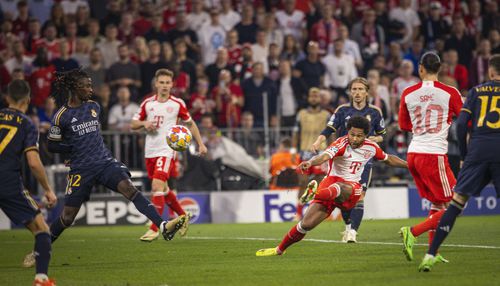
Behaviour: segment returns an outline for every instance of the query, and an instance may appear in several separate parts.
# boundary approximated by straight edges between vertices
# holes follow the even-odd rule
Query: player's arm
[[[464,160],[467,153],[467,140],[468,124],[471,118],[471,114],[469,110],[465,109],[463,109],[460,113],[456,123],[457,125],[457,135],[458,145],[460,153],[461,159]]]
[[[72,146],[64,141],[62,129],[61,124],[65,121],[61,118],[65,110],[60,110],[54,117],[53,121],[48,133],[47,137],[48,141],[48,150],[52,153],[72,153]]]
[[[207,148],[204,144],[202,140],[201,135],[198,128],[196,123],[190,118],[189,120],[185,121],[184,122],[186,127],[190,130],[193,135],[194,138],[198,145],[198,150],[200,154],[201,155],[205,155],[207,152]]]
[[[412,132],[412,125],[410,116],[406,103],[405,99],[406,95],[406,91],[405,89],[401,98],[398,116],[398,121],[400,129],[404,131]]]
[[[146,109],[146,105],[147,101],[146,100],[141,103],[141,104],[139,109],[133,117],[130,124],[131,130],[136,130],[134,131],[140,130],[144,128],[147,132],[154,132],[157,128],[156,124],[154,124],[154,122],[146,120],[147,116]]]
[[[394,155],[390,154],[388,154],[387,159],[384,161],[383,162],[388,165],[392,167],[404,168],[408,168],[407,162]]]
[[[307,170],[308,169],[312,166],[320,165],[325,162],[332,158],[331,155],[326,152],[324,152],[320,154],[315,156],[309,160],[307,161],[301,162],[298,167],[299,168],[303,170]]]
[[[379,143],[383,142],[384,138],[384,136],[386,133],[385,123],[383,117],[382,112],[379,108],[375,107],[374,108],[376,109],[377,113],[376,112],[377,115],[375,119],[376,121],[375,131],[375,135],[368,137],[368,139],[377,143]]]
[[[327,123],[326,127],[324,129],[320,134],[312,145],[311,148],[312,151],[317,152],[319,149],[322,143],[326,141],[331,135],[331,134],[335,133],[340,124],[339,125],[339,120],[340,116],[337,116],[340,114],[337,114],[338,108],[337,111],[332,115]]]
[[[47,200],[47,205],[49,208],[56,204],[57,198],[54,193],[50,185],[49,184],[47,176],[45,172],[44,167],[40,159],[38,151],[33,149],[26,152],[26,158],[33,175],[43,188],[45,192],[44,196]]]

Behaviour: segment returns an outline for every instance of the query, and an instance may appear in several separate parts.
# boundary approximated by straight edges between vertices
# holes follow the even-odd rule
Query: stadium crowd
[[[198,122],[210,148],[217,148],[216,139],[221,130],[239,130],[231,137],[256,158],[264,156],[263,138],[250,131],[266,126],[290,131],[295,125],[298,111],[308,107],[308,94],[311,88],[319,88],[321,108],[331,113],[340,105],[349,101],[347,90],[348,83],[357,76],[367,77],[370,85],[370,103],[381,109],[387,128],[384,145],[388,152],[405,157],[409,136],[397,128],[399,99],[405,88],[419,81],[417,70],[419,57],[427,50],[436,50],[444,63],[439,77],[442,82],[457,87],[464,97],[470,87],[487,80],[487,60],[492,53],[500,53],[500,20],[499,1],[490,0],[478,1],[375,0],[243,1],[221,0],[107,0],[42,0],[0,1],[0,87],[2,91],[1,107],[6,106],[2,96],[8,83],[19,78],[29,81],[32,91],[30,115],[38,125],[43,140],[56,110],[55,102],[49,98],[56,72],[62,72],[81,67],[90,75],[94,86],[95,99],[102,107],[102,129],[129,132],[131,119],[143,99],[153,94],[152,83],[155,71],[166,67],[175,73],[173,94],[185,101],[192,116]],[[450,163],[458,168],[458,150],[450,137]],[[42,154],[46,164],[52,156]]]

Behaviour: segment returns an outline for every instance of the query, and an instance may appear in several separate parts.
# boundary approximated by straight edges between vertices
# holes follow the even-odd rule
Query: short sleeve
[[[147,99],[143,101],[140,106],[136,113],[133,115],[132,119],[135,120],[143,121],[146,117],[147,116],[146,109]]]
[[[466,112],[470,114],[472,114],[472,112],[474,109],[474,104],[476,96],[475,90],[473,87],[470,91],[469,89],[468,95],[462,107],[461,106],[461,111]]]
[[[328,154],[331,158],[337,157],[343,155],[347,146],[349,145],[347,136],[344,136],[339,138],[335,141],[329,146],[325,149],[324,153]]]
[[[463,104],[462,98],[460,93],[459,92],[459,91],[454,88],[453,87],[453,92],[451,92],[450,101],[450,105],[449,103],[450,109],[453,115],[458,116],[462,108]]]
[[[38,150],[38,147],[39,133],[37,128],[31,120],[27,120],[26,122],[25,129],[26,135],[23,148],[24,152],[30,151],[33,150]]]
[[[179,103],[180,105],[178,117],[184,121],[188,121],[191,120],[191,117],[186,106],[186,105],[183,100],[179,99]]]
[[[382,161],[386,161],[388,158],[388,154],[383,151],[375,142],[375,153],[374,158],[377,160]]]

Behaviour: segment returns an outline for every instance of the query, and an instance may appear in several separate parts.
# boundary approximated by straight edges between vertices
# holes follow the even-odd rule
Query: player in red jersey
[[[174,163],[175,151],[170,148],[166,143],[166,139],[169,128],[179,122],[179,118],[189,128],[198,145],[200,155],[206,154],[207,148],[203,143],[196,123],[192,120],[190,115],[183,100],[175,97],[170,94],[171,89],[173,85],[173,73],[166,69],[158,69],[155,75],[155,87],[158,93],[147,98],[142,102],[138,111],[134,116],[131,125],[131,129],[136,130],[144,128],[147,132],[145,146],[145,150],[146,166],[149,178],[152,179],[152,202],[161,216],[163,212],[165,204],[179,215],[187,214],[189,222],[190,213],[186,214],[180,205],[174,192],[170,191],[166,183],[169,178],[170,171]],[[159,235],[158,228],[153,223],[147,232],[139,240],[149,242],[156,239]],[[187,222],[179,232],[181,236],[185,235],[187,230]]]
[[[405,89],[401,98],[399,113],[399,125],[402,130],[412,132],[413,137],[408,150],[408,165],[420,195],[432,203],[428,218],[423,222],[412,227],[402,227],[400,232],[403,239],[403,252],[409,261],[413,260],[412,248],[417,236],[429,231],[429,243],[431,242],[440,219],[453,195],[452,190],[457,182],[449,166],[447,155],[448,143],[447,139],[450,126],[452,122],[452,116],[458,116],[462,105],[462,98],[457,89],[446,85],[438,81],[438,74],[441,64],[439,56],[431,51],[423,55],[419,64],[419,74],[422,81]],[[440,256],[441,261],[446,262],[446,260]]]
[[[302,220],[289,231],[277,247],[258,250],[255,256],[271,256],[283,254],[289,246],[301,240],[307,232],[311,230],[328,217],[335,208],[346,210],[353,208],[360,198],[363,189],[359,181],[367,162],[372,158],[384,161],[388,166],[407,168],[407,163],[396,156],[387,154],[374,142],[366,138],[370,130],[370,123],[366,118],[359,116],[354,116],[347,123],[348,135],[339,138],[322,153],[300,164],[299,168],[306,170],[315,165],[328,161],[329,167],[327,175],[318,186],[312,186],[304,196],[307,197],[306,201],[313,199]]]

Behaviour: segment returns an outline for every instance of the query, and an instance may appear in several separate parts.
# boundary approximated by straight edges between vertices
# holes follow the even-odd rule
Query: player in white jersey
[[[439,56],[431,51],[423,55],[420,61],[419,72],[422,82],[409,87],[402,93],[399,112],[399,125],[402,130],[412,132],[414,136],[409,146],[407,159],[410,172],[414,178],[415,183],[420,195],[432,203],[428,218],[423,222],[412,227],[402,227],[400,232],[403,239],[403,252],[410,262],[413,258],[412,248],[417,236],[429,232],[429,243],[431,242],[440,219],[453,195],[452,190],[457,182],[449,166],[447,155],[448,143],[447,139],[450,126],[452,122],[452,116],[458,116],[462,105],[462,98],[457,89],[437,81],[441,63]]]
[[[319,186],[312,186],[304,196],[308,198],[304,201],[313,199],[302,220],[287,233],[280,244],[274,248],[268,248],[257,251],[256,256],[268,256],[281,255],[291,245],[301,240],[307,232],[313,229],[328,217],[335,208],[344,209],[350,209],[354,207],[361,196],[363,188],[359,182],[366,163],[372,158],[384,161],[388,166],[407,168],[407,163],[396,156],[387,154],[374,142],[366,138],[371,128],[368,119],[360,116],[354,116],[347,122],[348,135],[339,138],[322,153],[298,165],[303,170],[307,170],[312,166],[321,164],[328,161],[329,165],[328,175],[322,180]]]
[[[155,74],[155,86],[157,94],[145,99],[141,104],[139,109],[132,119],[131,126],[132,130],[138,130],[143,128],[147,131],[145,146],[145,150],[146,166],[149,178],[152,179],[152,202],[161,216],[163,212],[165,204],[179,215],[187,215],[189,222],[190,214],[186,214],[180,205],[174,192],[170,191],[167,184],[171,170],[174,164],[175,152],[166,143],[167,134],[170,127],[177,124],[181,119],[190,130],[198,145],[200,155],[206,154],[207,148],[203,143],[196,123],[192,120],[190,115],[183,100],[169,94],[173,84],[173,73],[166,69],[158,69]],[[158,229],[153,223],[146,233],[139,240],[149,242],[159,237]],[[187,223],[178,231],[182,236],[186,234],[188,224]]]

